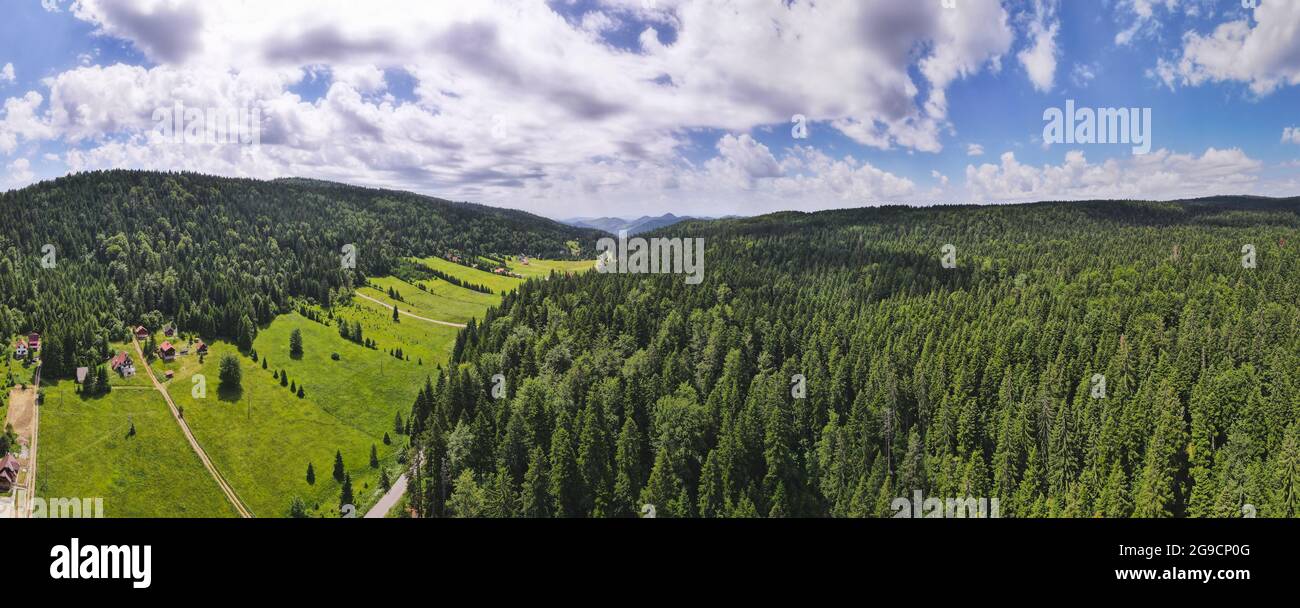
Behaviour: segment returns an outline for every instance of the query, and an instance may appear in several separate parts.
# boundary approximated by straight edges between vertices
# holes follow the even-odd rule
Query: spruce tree
[[[344,461],[341,454],[341,450],[337,450],[333,469],[333,476],[336,481],[340,482],[344,481],[345,473]]]

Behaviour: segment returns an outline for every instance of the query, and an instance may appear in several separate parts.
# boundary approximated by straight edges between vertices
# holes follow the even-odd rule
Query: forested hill
[[[435,379],[413,406],[414,445],[424,452],[410,485],[412,505],[425,515],[630,516],[653,503],[658,516],[892,516],[897,497],[996,498],[1003,516],[1297,516],[1300,506],[1300,199],[1218,198],[1177,203],[1077,202],[1011,206],[859,209],[680,224],[649,235],[706,238],[704,283],[688,286],[680,275],[587,274],[570,280],[529,283],[459,338],[450,372]],[[493,399],[491,377],[505,375],[506,397]],[[806,377],[806,399],[791,395],[794,376]],[[951,245],[956,268],[942,267],[945,245]]]
[[[306,180],[255,181],[182,173],[111,171],[76,174],[0,195],[0,337],[31,329],[45,334],[44,372],[54,376],[69,373],[73,366],[102,362],[109,339],[121,339],[125,325],[147,318],[176,319],[184,328],[207,335],[242,338],[287,309],[293,297],[309,298],[326,305],[365,277],[387,274],[400,257],[441,254],[452,248],[468,254],[523,254],[553,258],[592,257],[596,231],[578,229],[522,212],[446,201],[414,194]],[[355,245],[355,270],[342,267],[343,246]],[[570,241],[583,249],[572,253]]]

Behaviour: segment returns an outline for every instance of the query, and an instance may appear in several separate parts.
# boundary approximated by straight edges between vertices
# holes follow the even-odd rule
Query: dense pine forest
[[[1300,199],[1220,198],[1175,203],[1079,202],[990,207],[876,208],[679,224],[657,234],[706,238],[705,281],[687,286],[680,275],[587,274],[573,279],[530,282],[458,337],[451,368],[434,376],[420,394],[407,421],[414,438],[409,503],[421,516],[635,516],[649,503],[660,517],[892,516],[892,499],[913,496],[997,498],[1004,517],[1294,517],[1300,512]],[[795,375],[806,379],[799,399]]]
[[[429,255],[449,249],[482,254],[517,253],[561,259],[589,256],[597,231],[576,229],[526,213],[435,199],[414,194],[295,179],[268,182],[180,173],[113,171],[76,174],[0,195],[0,337],[33,330],[44,334],[43,373],[48,377],[68,376],[76,366],[101,364],[108,355],[108,342],[124,338],[126,325],[143,322],[157,329],[165,319],[205,336],[230,338],[245,346],[251,344],[256,331],[281,313],[293,310],[295,298],[328,306],[370,276],[389,274],[402,256]],[[352,264],[343,263],[350,252]]]

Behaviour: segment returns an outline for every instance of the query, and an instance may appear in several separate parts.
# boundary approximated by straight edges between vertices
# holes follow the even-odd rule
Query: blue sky
[[[0,190],[74,172],[105,168],[179,169],[264,178],[294,175],[413,190],[453,199],[520,208],[553,217],[658,214],[746,214],[892,203],[917,204],[1103,198],[1172,198],[1229,193],[1300,195],[1300,11],[1300,2],[1265,0],[1245,9],[1241,0],[953,0],[830,2],[741,0],[486,0],[471,3],[387,2],[191,2],[179,0],[19,0],[0,7]],[[1082,107],[1151,108],[1151,151],[1140,156],[1126,144],[1043,144],[1044,111],[1068,100]],[[178,106],[202,111],[252,114],[255,141],[159,138],[158,111]],[[791,116],[806,116],[808,138],[792,138]]]

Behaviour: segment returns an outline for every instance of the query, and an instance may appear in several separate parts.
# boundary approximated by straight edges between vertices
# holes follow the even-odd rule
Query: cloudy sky
[[[73,172],[104,168],[180,169],[261,178],[300,176],[411,190],[447,198],[518,208],[553,217],[673,213],[715,215],[903,203],[1003,202],[1110,197],[1163,199],[1225,193],[1300,195],[1300,0],[371,0],[366,2],[322,0],[5,0],[0,18],[0,191]],[[1044,111],[1070,101],[1081,107],[1152,108],[1151,152],[1140,156],[1125,144],[1045,144]],[[187,143],[156,136],[158,109],[257,110],[260,144]]]

